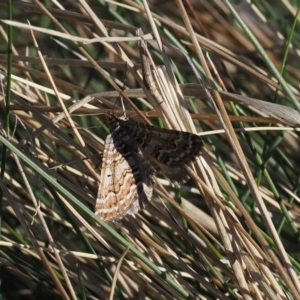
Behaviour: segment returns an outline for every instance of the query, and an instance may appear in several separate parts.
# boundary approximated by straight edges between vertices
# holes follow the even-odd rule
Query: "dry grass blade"
[[[110,300],[112,300],[114,296],[114,291],[117,280],[117,279],[119,272],[120,269],[123,261],[125,257],[129,250],[129,248],[126,248],[126,249],[120,259],[116,267],[116,271],[115,273],[113,282],[111,292],[109,299]]]
[[[189,1],[159,2],[143,0],[142,5],[129,1],[92,3],[80,0],[75,2],[54,4],[47,8],[40,1],[14,2],[12,21],[0,11],[0,25],[12,26],[13,36],[9,39],[4,27],[0,29],[3,42],[0,46],[1,110],[9,112],[9,116],[4,114],[0,136],[2,159],[0,184],[2,192],[1,249],[2,297],[6,299],[20,299],[23,290],[29,291],[28,299],[138,299],[300,299],[299,229],[299,139],[298,134],[299,114],[295,100],[299,99],[298,83],[300,78],[294,25],[276,13],[281,10],[292,17],[294,12],[281,1],[269,6],[264,1],[254,8],[239,6],[240,17],[248,24],[247,34],[236,26],[235,19],[239,19],[226,1]],[[169,173],[171,179],[188,172],[192,180],[180,185],[172,183],[161,174],[157,174],[151,204],[137,214],[107,225],[93,214],[99,182],[104,143],[108,134],[108,114],[123,115],[119,99],[124,101],[127,118],[157,126],[201,135],[205,147],[193,165],[186,166],[178,176]],[[281,67],[283,83],[272,70],[271,63]],[[11,67],[6,55],[9,40],[13,54]],[[283,38],[288,28],[292,47]],[[6,2],[0,0],[2,11],[8,10]],[[271,22],[263,22],[258,11]],[[177,146],[169,143],[168,147],[175,151]],[[261,123],[273,124],[264,128]]]

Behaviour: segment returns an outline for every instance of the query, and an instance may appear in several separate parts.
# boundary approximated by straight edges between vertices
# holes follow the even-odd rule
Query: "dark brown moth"
[[[144,207],[151,199],[153,190],[155,173],[160,171],[166,175],[171,181],[182,182],[188,178],[188,173],[185,167],[193,162],[200,153],[203,146],[202,139],[196,135],[191,133],[173,130],[163,129],[122,117],[118,118],[114,114],[110,114],[109,118],[110,132],[105,141],[100,181],[95,211],[96,215],[106,221],[114,221],[119,220],[128,214],[134,214]]]

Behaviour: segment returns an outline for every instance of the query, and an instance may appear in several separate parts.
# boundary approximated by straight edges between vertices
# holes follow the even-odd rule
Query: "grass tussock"
[[[280,1],[273,5],[263,2],[256,6],[233,6],[227,1],[146,1],[142,2],[66,2],[48,7],[37,1],[8,3],[1,1],[1,123],[1,238],[0,242],[1,294],[5,299],[119,299],[300,299],[299,266],[299,192],[300,170],[298,130],[299,119],[299,42],[296,33],[299,29],[297,8]],[[106,224],[93,214],[99,181],[104,140],[108,134],[107,113],[123,114],[122,100],[128,117],[157,126],[197,133],[203,138],[205,149],[193,165],[188,168],[191,180],[181,185],[171,183],[162,174],[158,174],[153,200],[146,209],[117,223]],[[142,79],[139,43],[142,39],[146,42],[153,80],[161,98],[156,99]]]

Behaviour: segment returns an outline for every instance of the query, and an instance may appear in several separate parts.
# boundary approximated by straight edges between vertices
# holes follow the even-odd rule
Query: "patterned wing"
[[[156,169],[161,171],[172,181],[182,182],[189,178],[185,166],[193,162],[200,153],[203,147],[202,139],[198,136],[192,133],[173,130],[164,129],[122,118],[119,119],[115,117],[115,121],[118,125],[121,132],[130,132],[130,138],[138,144],[143,154],[151,163]]]
[[[125,131],[130,132],[134,140],[144,149],[160,163],[172,166],[175,165],[183,165],[188,164],[194,161],[196,156],[199,155],[203,147],[202,139],[197,135],[187,132],[166,129],[160,128],[130,120],[124,121],[120,119],[120,125]]]
[[[154,170],[142,157],[140,153],[135,149],[130,147],[119,138],[118,131],[107,136],[105,143],[99,187],[95,210],[95,214],[105,221],[114,221],[122,219],[126,214],[134,214],[144,207],[151,200],[154,182],[153,177]]]

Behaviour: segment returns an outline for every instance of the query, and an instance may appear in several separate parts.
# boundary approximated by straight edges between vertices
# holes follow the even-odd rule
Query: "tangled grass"
[[[297,34],[298,10],[285,2],[275,1],[272,7],[263,2],[256,6],[231,6],[230,1],[147,1],[142,3],[129,1],[88,3],[81,1],[54,3],[49,8],[37,1],[7,3],[1,0],[1,54],[1,95],[2,125],[0,138],[2,158],[1,165],[1,231],[0,252],[3,299],[125,299],[300,299],[299,266],[299,144],[297,127],[299,123],[299,43]],[[206,147],[189,172],[192,179],[185,184],[175,186],[159,173],[153,199],[146,209],[117,223],[107,224],[93,214],[98,186],[104,140],[108,134],[107,115],[111,111],[120,116],[123,112],[119,98],[124,102],[127,116],[169,128],[197,133],[203,138]],[[142,39],[146,42],[153,75],[162,100],[157,102],[143,81],[138,43]],[[13,13],[10,21],[4,13],[9,11]]]

